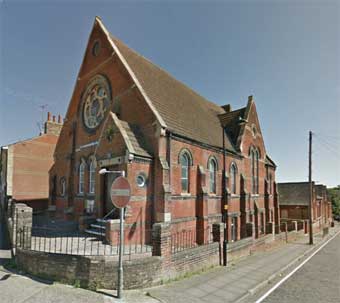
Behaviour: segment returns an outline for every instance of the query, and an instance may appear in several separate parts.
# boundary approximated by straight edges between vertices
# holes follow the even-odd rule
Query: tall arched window
[[[183,152],[180,156],[181,174],[181,185],[182,191],[183,193],[187,193],[189,190],[189,172],[190,158],[187,152]]]
[[[268,179],[269,187],[269,194],[272,194],[272,181],[273,183],[272,178],[272,174],[269,174],[269,181]]]
[[[89,193],[94,194],[95,192],[95,180],[96,164],[94,156],[90,161],[89,172]]]
[[[66,192],[66,180],[63,176],[60,180],[60,194],[63,198],[65,196]]]
[[[232,194],[236,194],[237,188],[237,168],[235,163],[232,163],[230,167],[230,186],[231,192]]]
[[[82,160],[79,166],[79,181],[78,192],[81,194],[85,193],[84,192],[84,182],[85,166],[85,162],[83,161]]]
[[[259,192],[259,154],[258,150],[256,150],[255,155],[255,193],[258,194]]]
[[[209,177],[209,187],[210,193],[216,193],[216,180],[217,164],[215,159],[211,158],[208,163]]]
[[[255,152],[252,148],[250,152],[251,160],[251,179],[252,185],[251,183],[252,193],[255,193],[256,191],[256,186],[255,173],[256,169],[255,160]]]

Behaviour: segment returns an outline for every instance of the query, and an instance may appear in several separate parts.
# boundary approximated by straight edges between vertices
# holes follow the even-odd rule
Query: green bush
[[[338,187],[330,188],[328,190],[328,195],[330,200],[332,204],[332,210],[334,215],[340,215],[340,185],[336,186]]]

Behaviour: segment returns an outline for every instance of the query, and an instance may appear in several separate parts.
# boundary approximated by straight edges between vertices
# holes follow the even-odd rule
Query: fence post
[[[212,224],[213,232],[212,230],[213,236],[213,242],[218,242],[222,243],[223,239],[223,223],[214,223]]]
[[[168,223],[155,223],[154,225],[153,223],[152,238],[152,255],[155,256],[161,256],[167,258],[165,259],[170,258],[171,254],[171,225]]]

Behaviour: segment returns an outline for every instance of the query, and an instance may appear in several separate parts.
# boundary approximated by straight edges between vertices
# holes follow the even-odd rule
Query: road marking
[[[316,254],[325,246],[338,235],[340,234],[340,231],[337,232],[337,233],[323,244],[314,252],[305,260],[291,272],[276,284],[263,295],[254,303],[259,303],[261,302],[266,298],[276,289],[283,283],[288,279],[298,270],[306,263]]]

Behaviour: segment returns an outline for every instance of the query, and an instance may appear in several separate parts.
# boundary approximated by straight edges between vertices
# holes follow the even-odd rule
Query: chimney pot
[[[47,115],[47,121],[50,121],[51,119],[51,112],[48,112]]]
[[[61,115],[58,115],[58,123],[61,124],[62,124],[62,119]]]
[[[56,122],[56,117],[57,116],[53,115],[53,120],[51,121]]]

